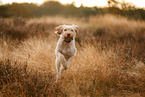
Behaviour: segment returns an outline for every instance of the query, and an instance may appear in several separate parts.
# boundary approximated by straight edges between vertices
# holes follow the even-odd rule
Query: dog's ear
[[[63,25],[61,25],[55,28],[55,32],[57,35],[61,35],[63,30]]]
[[[76,34],[78,33],[79,27],[78,26],[73,24]]]

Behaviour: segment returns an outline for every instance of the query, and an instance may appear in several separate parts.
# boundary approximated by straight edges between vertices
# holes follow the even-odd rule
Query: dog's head
[[[78,26],[76,25],[61,25],[57,27],[56,27],[55,31],[56,29],[55,33],[64,39],[65,42],[69,43],[74,39],[75,39],[76,36],[78,32]]]

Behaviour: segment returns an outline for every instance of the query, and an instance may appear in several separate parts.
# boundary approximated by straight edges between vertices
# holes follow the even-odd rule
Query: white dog
[[[70,63],[72,59],[75,55],[77,51],[75,45],[75,38],[78,31],[78,26],[74,25],[61,25],[57,27],[56,26],[56,30],[55,33],[60,36],[59,41],[58,39],[57,45],[55,51],[56,57],[56,61],[57,77],[57,81],[60,78],[63,71],[68,69]],[[62,63],[62,67],[61,65]]]

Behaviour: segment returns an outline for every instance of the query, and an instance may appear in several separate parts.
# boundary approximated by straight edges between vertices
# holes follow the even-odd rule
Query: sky
[[[102,7],[107,6],[107,0],[56,0],[59,1],[63,4],[69,3],[73,3],[71,2],[75,1],[75,5],[78,7],[82,4],[85,6],[91,7],[94,6]],[[46,0],[0,0],[2,3],[3,4],[15,2],[19,2],[20,3],[25,2],[32,3],[30,2],[34,3],[41,4]],[[143,7],[145,8],[145,0],[124,0],[126,2],[130,2],[137,6],[138,7],[144,8]],[[55,0],[51,0],[49,1],[53,1]],[[118,0],[121,1],[122,1],[122,0]]]

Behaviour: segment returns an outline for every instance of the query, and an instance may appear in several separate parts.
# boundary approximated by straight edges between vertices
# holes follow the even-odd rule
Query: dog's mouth
[[[63,39],[65,40],[64,41],[68,43],[69,43],[74,39],[71,37],[67,37]]]

